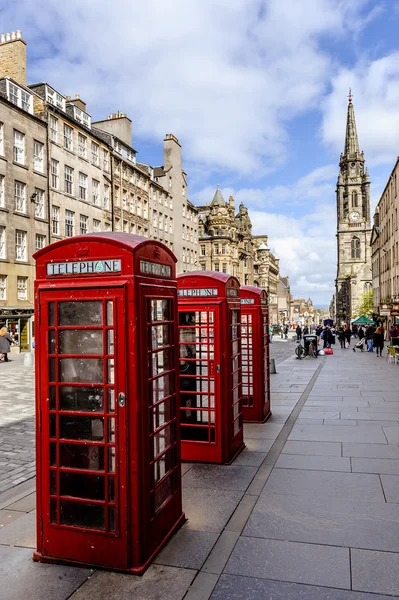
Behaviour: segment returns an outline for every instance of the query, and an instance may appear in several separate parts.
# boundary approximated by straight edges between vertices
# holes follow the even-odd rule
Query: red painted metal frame
[[[244,447],[241,399],[241,390],[240,287],[237,279],[226,274],[206,271],[199,271],[178,275],[178,293],[180,361],[180,379],[182,460],[229,464]]]
[[[130,234],[106,233],[69,238],[36,252],[37,276],[35,284],[35,308],[39,334],[36,340],[36,375],[37,535],[37,550],[34,554],[34,561],[89,565],[142,574],[173,533],[185,520],[182,510],[179,410],[179,390],[174,386],[178,367],[177,326],[177,284],[175,276],[175,257],[167,247],[158,242]],[[115,417],[115,456],[118,481],[113,502],[107,488],[104,501],[97,501],[97,506],[105,504],[115,508],[118,514],[115,527],[107,521],[102,531],[74,525],[62,525],[58,521],[50,524],[50,471],[56,473],[51,480],[58,482],[52,497],[58,504],[61,500],[59,482],[64,471],[78,476],[97,475],[114,479],[113,471],[108,475],[106,458],[104,472],[61,467],[58,459],[54,467],[50,465],[49,440],[53,439],[59,456],[60,404],[50,407],[48,365],[50,348],[53,353],[53,342],[49,341],[47,311],[49,302],[98,300],[103,303],[116,302],[113,355],[97,355],[83,354],[83,358],[114,359],[115,383],[107,387],[114,387],[115,413],[104,412],[106,421]],[[85,275],[69,275],[53,276],[46,274],[47,264],[60,262],[103,261],[107,259],[121,261],[120,272],[104,274],[101,270]],[[49,415],[55,415],[57,438],[50,438]],[[117,398],[119,392],[126,392],[126,406],[118,406]],[[57,340],[62,327],[50,326],[51,335]],[[66,500],[89,505],[92,501],[76,499],[76,495]],[[73,331],[90,331],[93,327],[77,326]],[[112,327],[103,325],[103,340]],[[94,447],[102,447],[102,442],[87,442]],[[156,349],[152,346],[154,338],[162,345]],[[166,388],[164,384],[167,377],[171,384]],[[93,480],[85,479],[85,488]],[[167,391],[167,405],[163,403]],[[158,397],[154,406],[154,393]],[[66,414],[77,416],[73,411]]]
[[[270,353],[269,320],[268,299],[266,291],[254,286],[240,286],[241,306],[243,382],[243,414],[244,422],[264,422],[271,416],[270,399]]]

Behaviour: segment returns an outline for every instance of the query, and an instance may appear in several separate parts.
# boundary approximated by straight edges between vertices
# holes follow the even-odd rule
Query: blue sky
[[[189,179],[189,197],[200,204],[211,200],[217,183],[227,199],[230,194],[249,208],[255,234],[268,234],[270,246],[280,259],[281,273],[290,275],[292,291],[296,297],[311,297],[317,305],[328,305],[333,291],[336,266],[335,187],[339,158],[344,142],[348,87],[352,87],[360,145],[364,151],[372,182],[372,210],[377,202],[399,152],[399,2],[391,0],[217,0],[148,0],[145,4],[124,0],[69,0],[67,4],[51,0],[19,0],[18,4],[0,1],[3,32],[21,29],[28,46],[28,82],[46,81],[66,95],[81,94],[94,120],[121,109],[133,120],[133,145],[139,152],[139,159],[154,165],[162,163],[162,140],[165,133],[174,133],[182,144],[184,165]]]

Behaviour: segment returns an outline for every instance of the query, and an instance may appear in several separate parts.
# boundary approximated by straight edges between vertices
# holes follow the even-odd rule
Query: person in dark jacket
[[[338,338],[340,343],[341,349],[345,349],[345,333],[343,327],[340,327],[338,331]]]
[[[352,332],[349,326],[347,325],[344,331],[345,335],[345,340],[348,345],[348,347],[350,346],[351,336],[352,336]]]
[[[382,328],[383,327],[378,327],[375,332],[373,336],[373,344],[376,349],[376,351],[377,357],[382,356],[382,354],[384,346],[384,332]]]
[[[308,335],[309,333],[309,329],[307,325],[304,327],[303,333],[304,335]]]
[[[297,340],[300,340],[302,336],[302,330],[299,324],[296,329],[296,332]]]
[[[11,344],[13,340],[12,339],[5,326],[3,326],[0,330],[0,357],[3,356],[4,362],[9,362],[8,355],[10,351]]]
[[[360,326],[358,330],[358,336],[359,340],[361,340],[365,337],[365,333],[362,326]]]
[[[370,326],[366,329],[365,335],[367,342],[368,350],[369,352],[373,352],[373,342],[374,328],[372,325],[368,325]]]

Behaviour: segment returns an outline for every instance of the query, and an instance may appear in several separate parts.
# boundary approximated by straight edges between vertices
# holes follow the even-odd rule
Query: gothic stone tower
[[[344,152],[340,157],[340,169],[336,188],[337,206],[337,268],[336,291],[336,316],[337,322],[346,321],[357,316],[358,307],[363,293],[371,288],[372,275],[371,270],[371,255],[370,240],[371,236],[370,213],[370,178],[365,164],[364,153],[359,151],[359,147],[352,96],[350,92],[348,109]]]

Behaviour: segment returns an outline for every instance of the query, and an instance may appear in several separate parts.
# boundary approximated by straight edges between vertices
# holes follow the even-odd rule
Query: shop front
[[[7,329],[13,339],[13,343],[11,349],[11,353],[29,352],[31,349],[31,342],[34,335],[34,313],[33,308],[0,308],[0,327],[6,326]]]

